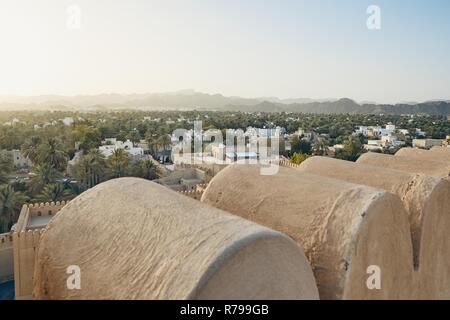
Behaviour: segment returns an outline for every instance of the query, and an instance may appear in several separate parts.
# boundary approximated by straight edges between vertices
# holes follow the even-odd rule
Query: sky
[[[228,96],[298,98],[337,98],[346,97],[361,101],[384,103],[438,99],[450,99],[450,0],[341,0],[279,1],[237,0],[177,0],[152,1],[148,0],[27,0],[0,0],[0,95],[32,95],[55,94],[67,95],[113,93],[141,93],[166,92],[189,89],[207,93],[220,93]],[[376,4],[380,9],[380,29],[372,30],[367,28],[367,7]]]

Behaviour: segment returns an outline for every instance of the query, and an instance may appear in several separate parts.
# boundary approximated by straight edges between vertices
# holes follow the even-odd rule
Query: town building
[[[109,138],[102,142],[104,144],[99,147],[99,149],[105,157],[108,157],[113,154],[114,151],[118,149],[122,149],[129,153],[132,156],[139,156],[144,155],[144,152],[143,148],[139,147],[134,147],[133,143],[129,140],[127,140],[124,142],[120,141],[115,138]]]
[[[28,157],[24,157],[21,152],[22,151],[18,150],[14,149],[16,150],[11,150],[7,152],[11,155],[13,162],[13,167],[16,169],[27,169],[31,167],[33,165],[31,161]]]
[[[430,149],[431,147],[438,146],[442,146],[443,144],[443,140],[441,139],[413,139],[412,143],[414,147],[426,149]]]

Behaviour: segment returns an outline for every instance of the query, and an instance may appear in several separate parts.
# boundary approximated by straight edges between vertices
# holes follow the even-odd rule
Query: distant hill
[[[317,102],[298,104],[299,103],[289,104],[274,103],[266,101],[252,106],[242,106],[230,105],[224,108],[228,110],[254,112],[299,112],[303,113],[346,114],[395,114],[399,115],[404,114],[412,114],[435,115],[450,116],[450,103],[445,101],[439,101],[420,103],[411,105],[411,104],[382,105],[376,104],[359,104],[347,98],[343,98],[336,101]]]
[[[431,101],[420,103],[414,103],[406,102],[393,105],[366,103],[357,103],[349,98],[335,99],[322,99],[318,100],[306,98],[288,99],[280,99],[276,97],[251,98],[233,97],[227,97],[220,94],[208,94],[188,90],[176,91],[178,92],[139,94],[110,94],[67,96],[49,95],[25,97],[9,96],[0,96],[0,110],[74,110],[83,111],[129,109],[152,110],[190,110],[194,109],[201,110],[209,110],[255,112],[288,112],[321,113],[376,114],[421,114],[450,116],[450,101]]]

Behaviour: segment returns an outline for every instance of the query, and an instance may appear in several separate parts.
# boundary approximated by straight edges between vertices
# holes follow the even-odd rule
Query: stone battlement
[[[197,200],[200,200],[204,191],[203,190],[201,191],[181,191],[177,192],[181,194]]]
[[[46,216],[51,216],[57,213],[60,209],[66,205],[67,201],[59,201],[55,202],[37,203],[25,204],[23,205],[20,213],[18,221],[13,229],[18,232],[26,231],[28,225],[31,218],[35,217]]]
[[[17,299],[22,299],[31,297],[33,285],[34,261],[41,235],[48,220],[67,204],[66,200],[54,202],[23,204],[18,221],[14,227],[12,238],[14,262],[15,294]],[[36,219],[43,220],[35,222]]]
[[[28,209],[32,215],[46,214],[51,215],[55,213],[61,209],[66,203],[66,201],[59,201],[55,202],[37,203],[24,205],[28,208]]]
[[[286,167],[290,167],[295,168],[299,167],[299,165],[291,162],[288,160],[280,160],[279,163],[280,166]]]

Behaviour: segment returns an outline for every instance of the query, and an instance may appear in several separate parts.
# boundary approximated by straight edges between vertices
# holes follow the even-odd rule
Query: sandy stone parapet
[[[435,152],[446,154],[447,154],[447,157],[449,153],[450,155],[450,147],[446,146],[433,146],[430,150],[430,151]]]
[[[395,156],[407,157],[409,158],[418,159],[426,161],[435,161],[442,162],[446,164],[450,164],[450,148],[438,147],[433,148],[435,149],[430,150],[426,150],[415,148],[402,148],[395,153]]]
[[[261,175],[259,165],[230,165],[213,178],[202,196],[202,202],[233,213],[242,217],[288,234],[301,245],[313,268],[321,299],[409,299],[411,294],[409,290],[413,269],[413,259],[408,217],[399,197],[382,190],[298,171],[291,168],[280,167],[276,175]],[[381,289],[369,289],[367,285],[368,274],[367,267],[377,265],[382,270]]]
[[[450,165],[439,161],[426,160],[408,157],[390,155],[371,152],[369,152],[360,156],[356,162],[362,164],[370,165],[387,168],[399,170],[411,173],[417,173],[446,178],[450,178]]]
[[[62,209],[48,225],[41,236],[36,261],[33,298],[38,299],[318,299],[318,292],[311,268],[299,246],[287,236],[181,195],[155,183],[136,178],[121,178],[102,183],[78,196]],[[72,265],[80,266],[81,289],[67,289],[67,268]]]
[[[414,174],[382,167],[372,166],[324,157],[311,157],[303,162],[297,170],[346,181],[380,188],[398,195],[402,200],[409,215],[413,244],[417,282],[411,288],[418,299],[450,299],[450,238],[449,234],[450,226],[450,182],[445,179],[418,174]]]

